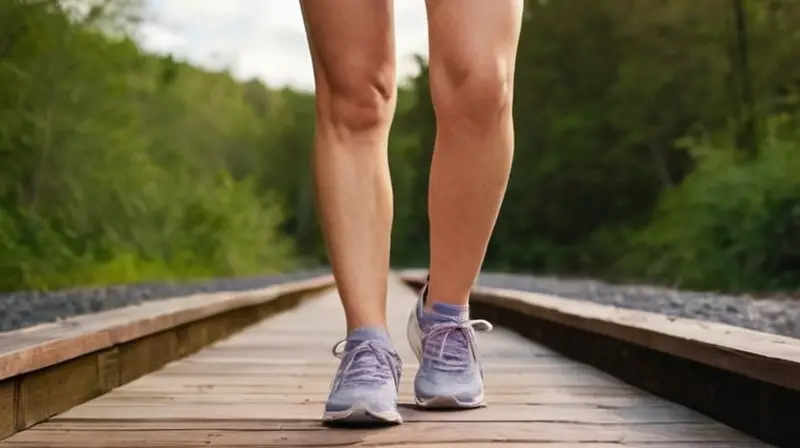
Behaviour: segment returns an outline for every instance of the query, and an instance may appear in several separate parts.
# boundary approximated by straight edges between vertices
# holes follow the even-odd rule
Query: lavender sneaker
[[[346,424],[398,424],[403,422],[397,408],[397,398],[402,366],[401,360],[393,349],[388,336],[380,330],[363,328],[352,331],[346,340],[341,341],[332,348],[333,355],[342,359],[333,381],[323,415],[323,422],[331,424],[337,423]]]
[[[417,405],[430,408],[474,408],[484,406],[483,374],[478,355],[475,331],[491,331],[492,325],[484,320],[469,320],[467,309],[434,302],[431,312],[423,310],[428,288],[425,284],[415,307],[410,314],[407,329],[407,336],[412,349],[421,363],[414,382],[414,394]]]

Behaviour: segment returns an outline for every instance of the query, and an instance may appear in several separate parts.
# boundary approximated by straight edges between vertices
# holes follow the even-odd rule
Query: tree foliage
[[[241,274],[290,268],[294,249],[282,231],[285,207],[276,193],[262,188],[257,173],[240,170],[246,163],[271,163],[266,160],[247,160],[260,155],[254,148],[280,145],[277,127],[262,124],[289,107],[280,94],[262,87],[246,90],[227,73],[213,73],[166,57],[145,54],[129,37],[108,35],[100,25],[111,24],[124,6],[116,1],[110,10],[98,9],[81,15],[58,2],[11,0],[2,4],[0,34],[0,209],[0,289],[50,288],[92,283],[127,282],[148,279]],[[258,113],[257,102],[270,107]]]
[[[528,1],[518,58],[515,95],[516,155],[507,197],[485,262],[488,269],[581,275],[727,290],[797,288],[800,283],[800,182],[800,134],[796,133],[800,37],[793,26],[800,18],[800,2],[793,0],[725,0],[640,2],[636,0]],[[309,157],[313,133],[314,102],[310,93],[288,88],[280,89],[189,64],[174,57],[148,54],[130,36],[143,9],[135,0],[60,1],[54,0],[7,0],[0,3],[0,254],[0,289],[53,288],[83,284],[236,275],[287,269],[326,261],[316,220]],[[420,73],[402,86],[389,144],[396,205],[392,254],[394,265],[424,265],[427,261],[427,176],[436,131],[425,60],[419,58]]]

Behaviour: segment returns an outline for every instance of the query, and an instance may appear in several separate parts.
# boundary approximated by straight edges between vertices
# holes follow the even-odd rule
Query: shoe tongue
[[[455,330],[444,333],[438,333],[432,336],[430,340],[430,349],[433,356],[434,362],[445,362],[451,366],[460,365],[466,365],[464,358],[465,354],[469,349],[469,344],[468,339],[463,330]],[[444,323],[464,322],[469,319],[469,314],[468,307],[462,306],[458,306],[434,302],[431,307],[431,311],[425,311],[422,326],[429,328],[433,325]]]
[[[381,329],[367,327],[363,327],[352,330],[348,335],[345,347],[345,351],[350,351],[363,342],[368,341],[373,341],[383,347],[390,347],[391,343],[390,338],[386,331]]]
[[[435,302],[431,308],[431,317],[438,320],[448,320],[450,321],[455,320],[461,322],[469,319],[469,311],[467,306],[458,306]]]
[[[353,354],[352,363],[345,376],[342,383],[348,386],[346,387],[364,385],[374,385],[391,377],[391,372],[381,361],[374,350],[365,350]],[[347,342],[345,346],[345,353],[354,349],[360,344],[367,341],[388,351],[392,350],[390,338],[388,334],[383,330],[368,328],[362,328],[351,331],[348,335]]]

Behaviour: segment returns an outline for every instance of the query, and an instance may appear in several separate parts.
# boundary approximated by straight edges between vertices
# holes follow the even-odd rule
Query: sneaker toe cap
[[[416,396],[420,398],[426,399],[443,396],[456,398],[460,401],[470,401],[481,395],[483,391],[482,380],[473,376],[434,374],[430,375],[420,375],[415,379],[414,388]]]
[[[324,409],[329,412],[338,412],[347,410],[357,405],[363,405],[367,407],[372,411],[377,413],[395,410],[397,397],[395,392],[386,388],[377,388],[373,389],[346,389],[340,390],[330,396],[327,401]]]

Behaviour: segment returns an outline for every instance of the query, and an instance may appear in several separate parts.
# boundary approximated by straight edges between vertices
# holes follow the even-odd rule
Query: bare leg
[[[430,282],[426,301],[423,296],[409,316],[407,331],[408,340],[420,363],[414,382],[415,401],[420,406],[430,408],[472,408],[484,405],[483,375],[478,358],[475,331],[492,330],[489,322],[469,319],[467,304],[471,287],[480,269],[507,185],[513,150],[513,133],[511,111],[513,77],[523,0],[427,0],[430,42],[430,74],[431,92],[437,120],[437,133],[430,177],[429,212],[431,231]]]
[[[348,330],[365,327],[385,328],[385,309],[393,204],[387,153],[387,142],[396,100],[395,62],[393,28],[393,6],[390,0],[301,0],[314,70],[316,89],[316,132],[314,140],[314,161],[317,201],[326,246],[345,312]]]
[[[301,0],[314,70],[316,89],[316,129],[314,143],[314,160],[317,200],[326,245],[347,320],[348,336],[334,347],[334,354],[342,358],[325,405],[323,421],[330,422],[398,424],[402,421],[396,405],[400,374],[400,363],[386,330],[385,314],[393,204],[387,153],[388,136],[396,101],[395,62],[393,28],[393,5],[391,0]]]
[[[425,308],[429,311],[434,302],[463,306],[467,305],[470,290],[480,270],[507,185],[513,154],[512,96],[515,63],[523,8],[523,0],[427,0],[430,43],[430,79],[432,96],[437,120],[437,132],[430,176],[429,199],[429,213],[431,237],[430,288]]]

